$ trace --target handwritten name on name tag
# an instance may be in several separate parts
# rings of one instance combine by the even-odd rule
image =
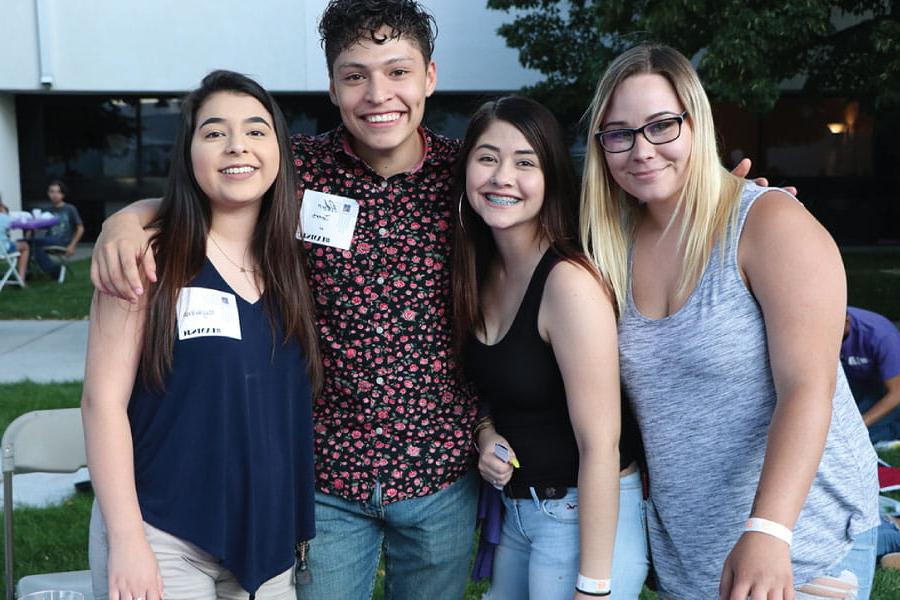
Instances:
[[[349,198],[324,193],[313,190],[305,190],[301,207],[301,220],[302,240],[309,242],[334,247],[345,250],[350,248],[359,212],[359,205],[357,201]]]
[[[185,287],[180,291],[176,307],[178,332],[178,340],[185,340],[200,337],[226,337],[238,340],[242,339],[236,298],[234,294],[208,288],[198,287]]]

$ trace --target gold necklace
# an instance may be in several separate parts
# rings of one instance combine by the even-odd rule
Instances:
[[[233,265],[239,269],[241,273],[255,273],[259,268],[247,268],[242,265],[237,263],[228,256],[222,248],[217,242],[211,231],[210,230],[209,235],[210,239],[224,257]]]

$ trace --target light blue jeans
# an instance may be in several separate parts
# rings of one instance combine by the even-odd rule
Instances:
[[[855,539],[851,548],[839,563],[829,570],[828,575],[835,576],[848,569],[856,575],[859,587],[856,600],[869,600],[874,578],[878,532],[877,526],[858,535]]]
[[[878,528],[877,541],[877,550],[876,555],[879,560],[884,554],[900,552],[900,527],[889,517],[881,513],[881,523]]]
[[[456,600],[463,597],[469,574],[469,564],[474,532],[479,480],[477,473],[470,472],[451,486],[432,495],[404,500],[384,505],[379,485],[368,502],[355,502],[317,492],[315,512],[317,535],[310,543],[309,566],[312,583],[297,585],[297,600],[370,600],[374,587],[376,570],[382,549],[385,557],[385,600],[415,600],[425,598]]]
[[[579,566],[579,541],[577,488],[570,488],[566,496],[558,500],[512,499],[502,496],[506,511],[499,545],[495,552],[491,588],[485,600],[572,600]],[[636,472],[620,479],[619,509],[612,569],[612,600],[637,600],[649,568],[644,506],[640,475]]]

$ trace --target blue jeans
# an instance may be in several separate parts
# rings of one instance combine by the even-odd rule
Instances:
[[[297,600],[369,600],[373,593],[377,565],[383,546],[385,559],[385,600],[411,600],[424,598],[461,599],[468,579],[477,505],[479,477],[471,471],[449,487],[432,495],[382,504],[381,486],[377,485],[371,498],[365,502],[351,501],[317,492],[315,513],[317,534],[310,544],[309,560],[311,583],[297,586]]]
[[[867,428],[871,443],[900,439],[900,408],[896,408]],[[886,391],[883,385],[867,385],[850,383],[850,386],[859,409],[861,413],[864,413],[877,403],[884,395]]]
[[[502,495],[506,511],[500,541],[494,559],[491,589],[488,596],[492,600],[569,600],[573,597],[579,565],[579,542],[577,488],[570,488],[566,496],[558,500],[512,499]],[[620,479],[619,509],[612,569],[612,600],[637,600],[649,569],[645,517],[640,474],[635,472]]]
[[[46,237],[36,238],[29,240],[31,247],[33,257],[43,271],[53,277],[58,277],[60,269],[59,263],[48,255],[43,249],[48,246],[67,246],[70,240],[63,240],[56,238],[45,236]]]
[[[851,548],[836,566],[831,569],[828,575],[835,576],[846,570],[853,572],[857,577],[859,589],[855,600],[869,600],[874,578],[878,532],[877,526],[858,535]]]
[[[900,527],[890,518],[882,513],[880,526],[878,527],[876,555],[879,559],[886,554],[900,552]]]

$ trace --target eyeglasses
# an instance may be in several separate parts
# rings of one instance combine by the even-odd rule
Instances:
[[[606,152],[613,153],[619,153],[631,150],[634,146],[637,134],[642,134],[649,143],[656,145],[662,145],[673,141],[680,137],[683,121],[688,113],[685,111],[679,115],[650,122],[639,128],[622,128],[596,132],[595,138]]]

